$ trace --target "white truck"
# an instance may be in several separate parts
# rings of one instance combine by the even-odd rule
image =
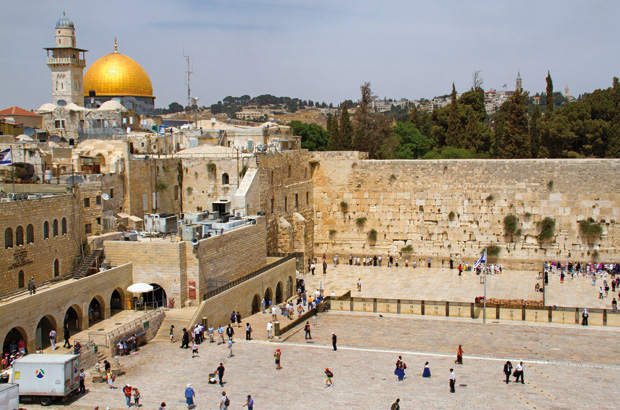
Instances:
[[[15,361],[9,383],[14,383],[19,385],[19,397],[28,397],[39,396],[41,404],[45,406],[49,405],[55,397],[66,397],[76,392],[79,388],[79,356],[71,354],[30,354]]]
[[[0,409],[5,410],[19,410],[19,386],[16,384],[8,384],[4,383],[0,385]]]

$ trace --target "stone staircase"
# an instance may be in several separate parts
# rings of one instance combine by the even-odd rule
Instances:
[[[83,261],[78,268],[75,273],[74,278],[82,278],[86,276],[91,268],[103,253],[103,248],[99,248],[90,253],[90,255],[84,259],[84,263]]]
[[[174,333],[175,340],[180,340],[182,333],[182,329],[188,327],[199,306],[190,306],[192,307],[175,308],[166,310],[164,319],[155,337],[151,342],[169,342],[169,334],[170,326],[174,325],[175,328]]]

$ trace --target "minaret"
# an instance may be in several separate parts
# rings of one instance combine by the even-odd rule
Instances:
[[[76,48],[76,41],[74,23],[66,17],[63,11],[63,16],[57,21],[55,29],[55,40],[54,47],[45,48],[47,51],[47,64],[52,73],[52,103],[62,105],[73,103],[83,107],[84,99],[83,72],[85,65],[85,54],[88,50]]]
[[[569,97],[569,88],[567,84],[565,87],[565,91],[564,95],[566,99],[567,98]]]
[[[518,75],[516,79],[516,84],[515,91],[521,91],[523,90],[522,85],[522,79],[520,73],[520,69],[518,72]]]

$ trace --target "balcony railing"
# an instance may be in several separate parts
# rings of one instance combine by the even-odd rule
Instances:
[[[72,64],[76,65],[85,66],[86,64],[84,59],[64,58],[49,58],[47,59],[47,63],[48,65],[59,64]]]

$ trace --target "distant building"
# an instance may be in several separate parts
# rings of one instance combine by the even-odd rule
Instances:
[[[522,80],[520,72],[520,70],[519,69],[518,74],[516,80],[515,91],[521,91],[523,90],[522,85]]]

